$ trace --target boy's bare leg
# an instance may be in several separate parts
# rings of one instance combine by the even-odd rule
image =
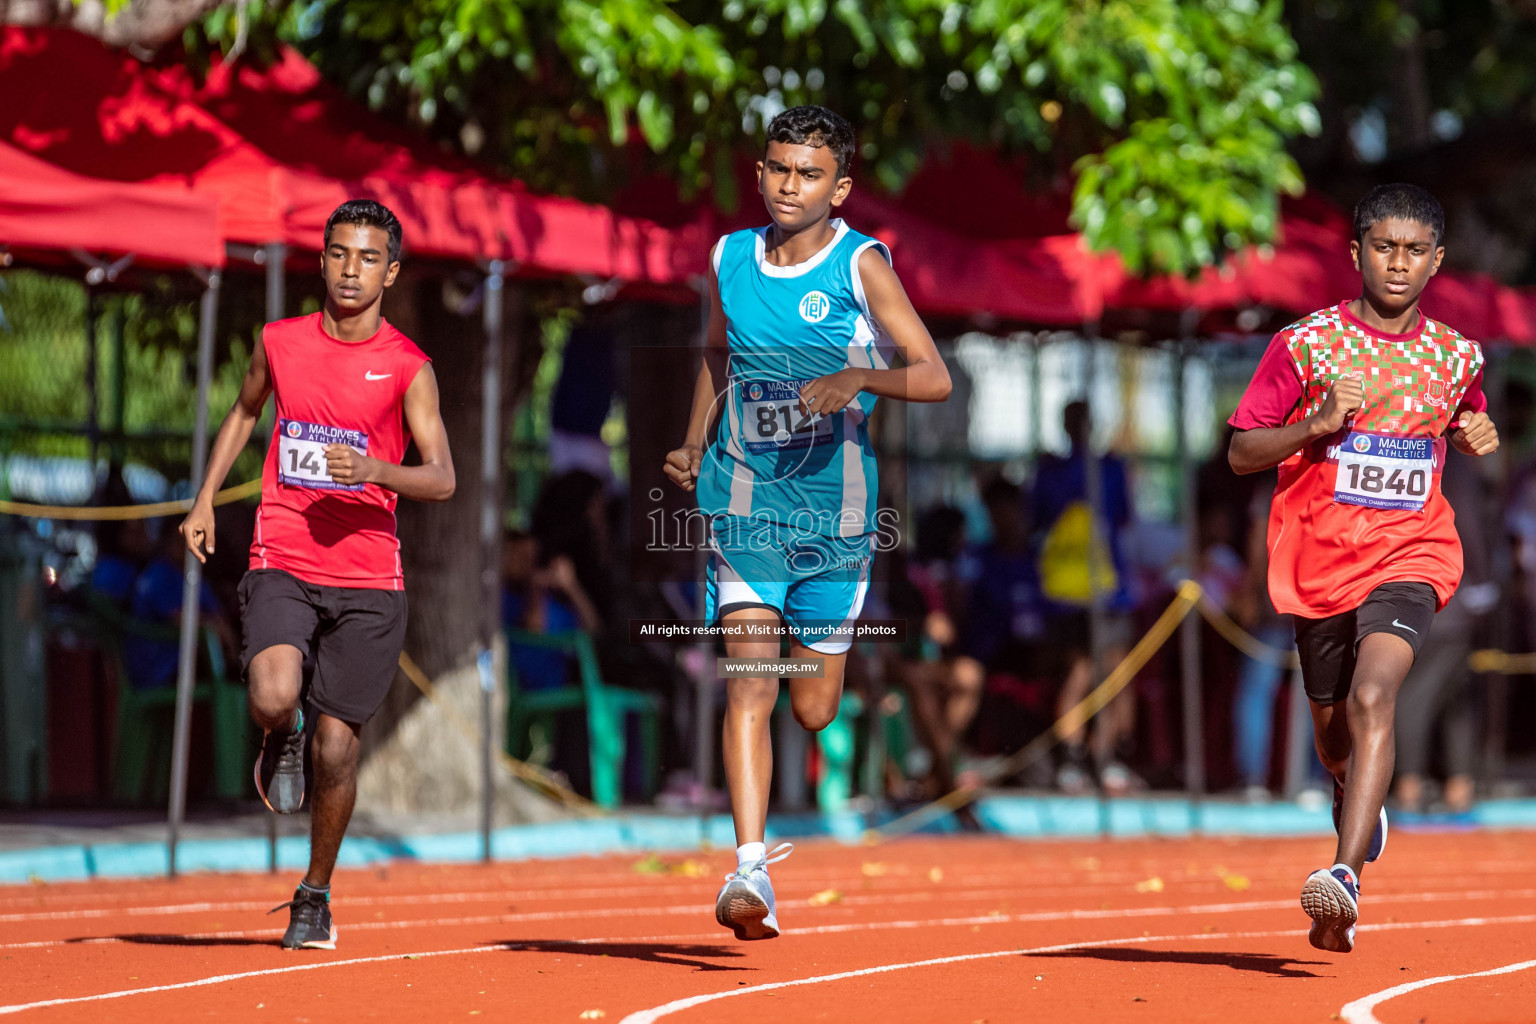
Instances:
[[[315,789],[311,804],[311,861],[303,883],[313,888],[328,887],[340,846],[348,826],[356,798],[360,727],[322,713],[318,717],[312,749]]]
[[[1359,877],[1391,781],[1395,759],[1394,717],[1397,694],[1415,658],[1409,642],[1391,633],[1371,633],[1361,641],[1350,693],[1345,703],[1351,748],[1345,780],[1345,794],[1335,863],[1347,864]]]
[[[738,845],[763,841],[772,776],[771,715],[779,692],[778,678],[753,677],[727,680],[727,703],[722,735],[722,751]],[[796,642],[791,645],[792,657],[824,659],[824,676],[790,680],[791,706],[797,721],[810,731],[820,731],[835,718],[839,703],[846,655],[822,655]],[[778,658],[780,649],[777,640],[728,640],[727,652],[731,658]],[[728,624],[777,623],[777,613],[763,607],[733,612],[723,620]]]

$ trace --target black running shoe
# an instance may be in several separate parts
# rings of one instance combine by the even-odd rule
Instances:
[[[266,731],[254,774],[258,793],[268,808],[276,813],[289,814],[299,811],[305,795],[304,772],[304,732],[302,715],[298,727],[291,732]]]
[[[285,908],[290,908],[290,922],[282,940],[282,947],[286,949],[320,949],[335,950],[337,933],[329,908],[329,893],[309,889],[301,885],[295,892],[293,899],[274,908],[269,914]]]

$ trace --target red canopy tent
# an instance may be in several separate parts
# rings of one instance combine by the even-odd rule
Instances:
[[[220,277],[225,251],[214,201],[179,187],[156,187],[90,177],[54,166],[0,141],[0,245],[28,257],[55,262],[63,252],[92,265],[87,281],[109,279],[118,266],[100,263],[101,256],[132,257],[135,262],[166,268],[191,267],[206,284],[200,304],[197,365],[197,409],[193,436],[192,479],[201,478],[208,448],[207,408]],[[183,813],[201,566],[189,552],[185,561],[173,772],[172,844]]]
[[[1300,314],[1358,294],[1359,282],[1349,258],[1351,224],[1346,214],[1315,196],[1283,201],[1279,241],[1264,254],[1253,248],[1191,280],[1169,274],[1146,279],[1129,275],[1117,255],[1092,253],[1068,222],[1070,199],[1063,185],[1031,190],[1027,165],[958,142],[929,158],[898,196],[879,195],[859,184],[842,210],[853,225],[889,244],[915,307],[927,315],[984,315],[1049,326],[1077,326],[1101,319],[1107,310],[1203,311],[1239,310],[1258,305]],[[1437,275],[1425,295],[1425,310],[1473,337],[1536,343],[1536,291],[1508,288],[1486,277],[1447,270]],[[676,229],[690,228],[701,241],[689,255],[688,269],[701,274],[710,241],[725,230],[760,225],[767,219],[758,199],[746,191],[740,211],[726,218],[690,205],[657,201],[658,188],[632,188],[615,204],[619,209],[656,218]],[[739,177],[750,184],[750,171],[743,165]]]
[[[209,199],[188,193],[89,178],[60,169],[0,141],[0,245],[24,255],[76,250],[92,254],[131,255],[137,262],[159,267],[220,266],[224,261],[224,244],[217,230],[216,207]]]
[[[363,196],[380,199],[401,218],[408,249],[415,255],[470,261],[505,260],[533,272],[585,274],[667,284],[684,280],[692,237],[576,200],[534,195],[516,181],[496,178],[371,114],[322,81],[314,68],[293,50],[285,51],[276,66],[216,65],[202,83],[178,62],[147,65],[72,31],[0,27],[0,138],[83,175],[188,189],[216,200],[225,241],[255,246],[275,243],[317,252],[326,216],[343,200]],[[68,81],[70,89],[38,89],[41,81]]]

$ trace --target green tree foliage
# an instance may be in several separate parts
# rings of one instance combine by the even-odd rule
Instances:
[[[1287,13],[1308,64],[1316,69],[1325,86],[1322,108],[1326,130],[1318,144],[1308,144],[1309,164],[1326,160],[1345,162],[1360,157],[1348,136],[1363,114],[1380,114],[1380,150],[1363,155],[1376,160],[1421,150],[1485,121],[1536,128],[1536,3],[1502,0],[1290,0]]]
[[[0,327],[0,380],[24,385],[0,389],[0,452],[84,457],[90,448],[84,431],[91,392],[85,385],[91,343],[97,354],[97,414],[104,433],[121,418],[127,435],[126,458],[166,474],[173,481],[186,477],[195,407],[196,302],[177,295],[158,281],[147,281],[142,292],[104,297],[94,338],[87,337],[86,290],[74,281],[17,269],[0,277],[7,326]],[[210,407],[215,425],[237,395],[250,348],[243,339],[233,338],[210,383]],[[231,482],[241,482],[260,473],[261,451],[254,447],[243,453]],[[124,326],[123,367],[118,368],[107,317],[120,314]],[[125,407],[117,410],[114,379],[123,374]]]
[[[1075,179],[1072,215],[1093,247],[1118,250],[1134,271],[1194,272],[1241,245],[1268,242],[1276,231],[1278,196],[1302,189],[1301,175],[1285,149],[1287,138],[1317,131],[1314,78],[1298,58],[1278,0],[733,0],[312,0],[251,0],[254,47],[281,37],[300,47],[332,79],[385,112],[415,121],[464,153],[490,160],[539,187],[603,199],[644,171],[665,173],[685,198],[705,193],[726,208],[734,204],[733,159],[783,106],[818,101],[846,113],[861,130],[861,169],[896,190],[935,144],[960,137],[1008,151],[1031,151],[1044,181]],[[191,37],[229,45],[237,20],[226,6]]]
[[[1523,0],[1288,0],[1287,13],[1304,57],[1321,78],[1322,134],[1291,147],[1312,184],[1347,207],[1370,185],[1386,181],[1411,181],[1433,190],[1447,207],[1448,261],[1458,269],[1487,273],[1513,284],[1536,284],[1536,209],[1530,202],[1536,167],[1529,141],[1536,133],[1536,4]]]

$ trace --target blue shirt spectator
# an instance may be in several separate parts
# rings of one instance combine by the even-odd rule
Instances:
[[[132,582],[127,609],[130,617],[144,622],[173,625],[179,623],[182,609],[183,587],[182,564],[162,555],[144,568]],[[135,689],[151,689],[171,684],[175,680],[179,659],[179,644],[174,641],[158,641],[129,634],[124,637],[123,652],[130,683]],[[200,589],[200,613],[209,621],[222,617],[222,609],[205,580]]]

